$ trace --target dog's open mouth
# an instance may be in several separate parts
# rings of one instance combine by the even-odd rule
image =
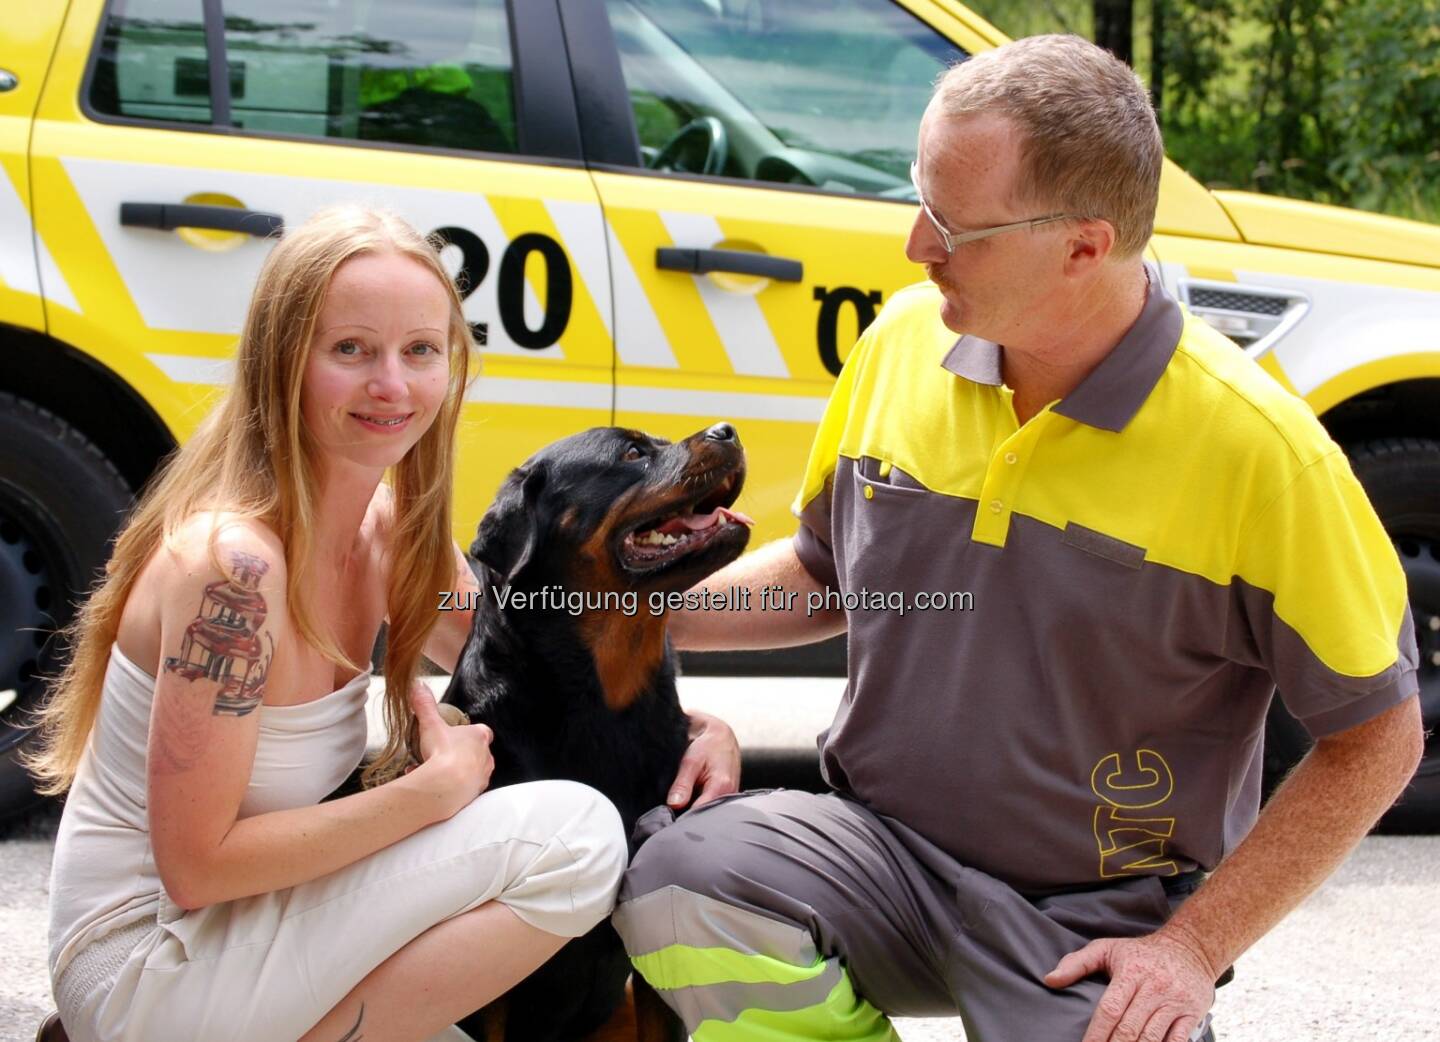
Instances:
[[[743,480],[743,469],[732,471],[700,497],[677,502],[671,510],[647,520],[626,534],[621,543],[620,556],[623,566],[635,571],[651,571],[694,553],[710,543],[716,537],[737,525],[750,526],[754,523],[750,517],[729,507],[737,499]]]

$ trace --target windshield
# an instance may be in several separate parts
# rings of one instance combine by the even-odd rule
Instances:
[[[730,150],[724,175],[775,180],[803,180],[831,188],[910,197],[908,174],[919,121],[939,73],[965,56],[936,32],[886,0],[612,0],[609,7],[643,146],[652,156],[685,124],[704,115],[720,119],[728,133]]]

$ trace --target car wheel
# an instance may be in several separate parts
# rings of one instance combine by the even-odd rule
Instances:
[[[1419,653],[1419,679],[1421,710],[1427,735],[1422,762],[1403,796],[1381,821],[1387,831],[1440,832],[1440,700],[1440,442],[1412,437],[1370,441],[1351,448],[1349,454],[1352,466],[1395,545],[1406,576]],[[1307,734],[1276,698],[1267,720],[1265,747],[1265,775],[1267,793],[1311,745]]]
[[[117,470],[93,444],[63,420],[25,400],[0,391],[0,818],[28,809],[36,800],[30,778],[17,761],[17,753],[31,736],[30,715],[43,698],[43,678],[62,665],[62,651],[54,632],[72,619],[75,607],[104,563],[111,540],[130,502],[131,491]]]

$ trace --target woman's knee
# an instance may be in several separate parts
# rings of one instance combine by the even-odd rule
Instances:
[[[564,936],[578,936],[609,915],[628,859],[627,840],[618,811],[601,793],[587,786],[570,781],[544,781],[507,787],[492,794],[508,803],[519,830],[515,868],[498,899],[531,924]]]
[[[529,823],[541,839],[556,838],[573,852],[579,862],[596,871],[613,873],[618,878],[628,859],[628,844],[619,812],[611,801],[596,789],[581,783],[565,780],[547,780],[511,786],[511,790],[526,801],[526,812]]]
[[[573,854],[580,873],[595,880],[597,884],[611,893],[606,903],[610,906],[629,860],[628,839],[619,812],[611,801],[598,791],[584,784],[568,781],[545,781],[531,784],[544,790],[544,802],[551,807],[556,819],[554,837]]]

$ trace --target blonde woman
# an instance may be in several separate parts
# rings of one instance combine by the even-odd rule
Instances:
[[[415,674],[422,655],[453,666],[470,624],[466,612],[435,613],[436,593],[474,582],[451,537],[452,452],[472,346],[456,293],[431,245],[395,216],[346,207],[320,214],[278,243],[263,266],[241,337],[233,387],[144,498],[118,539],[105,579],[76,622],[74,655],[43,717],[44,742],[32,766],[50,792],[70,791],[54,855],[50,968],[63,1027],[75,1041],[422,1039],[497,996],[609,912],[627,851],[616,811],[599,793],[568,781],[485,790],[492,765],[485,726],[445,727]],[[390,738],[362,793],[320,803],[356,766],[364,747],[368,656],[382,621],[388,622],[385,707]],[[729,730],[707,718],[685,768],[717,793],[737,756]]]

